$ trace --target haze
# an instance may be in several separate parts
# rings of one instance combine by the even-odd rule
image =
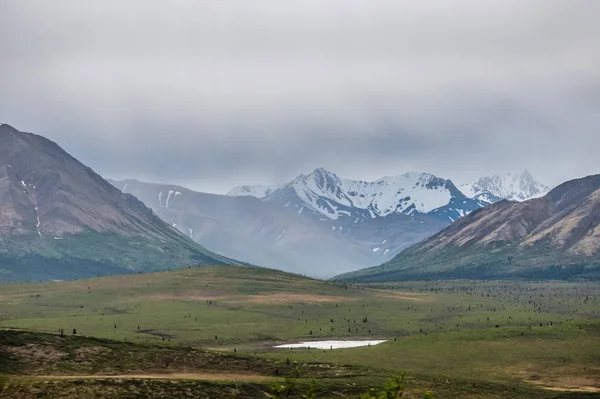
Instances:
[[[465,182],[487,174],[528,169],[542,182],[553,185],[571,178],[600,172],[596,154],[600,139],[600,3],[595,1],[388,1],[306,1],[294,3],[273,1],[199,1],[3,2],[0,6],[0,121],[54,139],[73,155],[106,177],[174,183],[209,192],[227,192],[234,184],[281,183],[321,165],[351,178],[372,179],[416,169]]]

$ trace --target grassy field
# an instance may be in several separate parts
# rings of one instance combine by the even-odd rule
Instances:
[[[343,286],[265,269],[233,267],[208,267],[153,274],[116,276],[81,281],[33,284],[13,284],[0,286],[0,327],[23,329],[70,335],[98,337],[129,344],[155,345],[180,350],[193,347],[280,364],[295,364],[305,368],[322,363],[361,371],[358,379],[347,377],[363,387],[379,384],[387,377],[405,369],[413,392],[432,390],[440,397],[524,397],[539,398],[600,396],[600,284],[580,282],[415,282],[377,286]],[[274,344],[331,338],[342,339],[388,339],[386,343],[377,346],[332,351],[272,349]],[[321,381],[328,381],[325,375],[314,374]],[[273,376],[259,367],[258,374]],[[115,384],[111,379],[94,384]],[[333,384],[349,384],[343,379]],[[168,368],[172,373],[182,370]]]

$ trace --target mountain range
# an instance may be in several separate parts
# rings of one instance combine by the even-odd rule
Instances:
[[[397,176],[385,177],[373,182],[345,179],[323,168],[318,168],[310,174],[302,175],[282,186],[269,186],[251,185],[234,187],[227,196],[251,196],[268,201],[274,198],[289,200],[288,196],[300,207],[306,208],[329,219],[337,219],[342,216],[353,216],[352,211],[360,213],[361,219],[384,217],[392,213],[401,213],[411,216],[414,212],[433,215],[452,222],[474,210],[502,200],[521,201],[545,195],[549,191],[549,187],[539,182],[526,170],[520,173],[507,173],[503,175],[485,176],[470,184],[462,184],[457,187],[453,182],[427,173],[412,172]]]
[[[600,175],[594,175],[562,183],[544,196],[520,202],[504,200],[474,212],[424,241],[408,249],[383,265],[339,276],[336,280],[389,281],[403,279],[444,278],[575,278],[600,277]]]
[[[110,181],[118,188],[137,197],[150,207],[163,219],[191,238],[217,253],[265,266],[323,278],[388,261],[404,249],[434,234],[452,222],[489,204],[484,200],[467,197],[451,180],[440,178],[430,174],[413,172],[368,182],[343,178],[323,168],[318,168],[311,173],[300,176],[281,186],[242,186],[234,188],[226,196],[196,192],[176,185],[144,183],[134,180]],[[524,191],[521,195],[526,196],[532,191],[523,183]],[[522,173],[525,182],[529,174]],[[543,186],[531,179],[536,186]]]
[[[66,279],[80,278],[105,274],[153,271],[201,264],[240,264],[205,249],[166,223],[134,196],[122,193],[100,176],[67,153],[55,143],[41,136],[23,132],[3,123],[0,127],[0,281]]]
[[[412,172],[383,178],[370,182],[343,178],[321,167],[280,186],[239,186],[226,195],[196,192],[176,185],[145,183],[134,180],[107,181],[64,151],[55,143],[40,136],[21,132],[8,125],[0,125],[0,281],[67,279],[114,273],[143,272],[206,264],[242,264],[233,258],[255,264],[323,278],[354,271],[373,265],[407,265],[405,259],[430,240],[482,213],[522,200],[541,201],[548,189],[533,178],[529,172],[482,178],[472,184],[455,185],[452,180],[425,173]],[[446,249],[458,248],[463,252],[472,247],[434,245],[425,252],[440,253],[439,262],[449,258]],[[507,218],[516,211],[510,210],[500,216]],[[477,231],[489,228],[488,224],[482,224]]]

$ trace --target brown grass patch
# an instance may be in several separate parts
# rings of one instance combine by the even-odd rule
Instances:
[[[78,360],[82,361],[86,361],[106,351],[110,351],[110,349],[103,347],[97,346],[94,346],[90,347],[84,347],[76,349],[74,352]]]
[[[419,293],[401,292],[378,291],[375,295],[381,298],[385,298],[403,300],[410,301],[429,302],[434,301],[434,298],[428,295],[423,294]]]
[[[279,292],[281,293],[272,293],[260,295],[254,295],[241,299],[241,301],[258,304],[270,304],[293,303],[332,303],[354,301],[354,299],[345,297],[331,296],[313,294],[291,293]]]
[[[222,300],[228,298],[228,297],[220,295],[212,295],[207,292],[199,292],[195,291],[191,292],[187,292],[183,292],[161,293],[150,294],[141,296],[137,296],[132,298],[128,298],[129,301],[138,302],[141,298],[142,300],[157,301],[168,301],[172,300],[185,301],[209,301],[207,300],[215,301]]]
[[[19,357],[20,359],[25,360],[30,363],[33,363],[38,360],[46,362],[53,362],[58,361],[67,356],[67,353],[57,350],[54,347],[35,344],[30,344],[23,346],[4,346],[3,349],[9,353]]]
[[[582,367],[562,367],[549,369],[539,369],[531,364],[513,366],[506,370],[510,375],[520,378],[527,383],[532,384],[544,389],[553,391],[576,392],[600,392],[600,369],[589,368],[584,372]]]

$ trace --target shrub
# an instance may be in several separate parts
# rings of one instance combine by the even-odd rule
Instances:
[[[9,380],[8,376],[0,374],[0,391],[3,391],[8,384],[9,382]]]
[[[405,373],[403,373],[393,379],[388,379],[384,388],[382,389],[373,388],[367,393],[361,396],[361,399],[398,399],[403,397],[406,389],[405,378]],[[282,385],[277,384],[272,387],[272,393],[268,395],[269,398],[274,399],[281,399],[290,397],[296,389],[295,378],[286,378],[285,383]],[[317,399],[317,394],[316,381],[313,379],[310,384],[309,388],[299,396],[303,399]],[[429,392],[425,392],[423,395],[423,399],[434,399],[433,393]]]

